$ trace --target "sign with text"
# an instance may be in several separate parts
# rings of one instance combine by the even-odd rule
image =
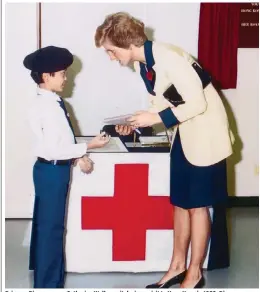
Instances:
[[[254,2],[256,3],[240,3],[240,23],[239,48],[259,48],[259,3]]]

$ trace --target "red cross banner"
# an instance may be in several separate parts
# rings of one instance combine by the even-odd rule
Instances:
[[[172,255],[174,232],[173,214],[174,210],[169,200],[169,153],[109,153],[93,153],[92,158],[95,162],[95,168],[93,173],[89,175],[82,175],[77,167],[73,171],[73,177],[68,204],[66,243],[66,269],[70,272],[106,272],[113,271],[132,272],[163,271],[167,270]],[[212,229],[212,234],[204,264],[204,268],[211,269],[228,265],[228,255],[226,242],[225,225],[215,216],[214,209],[211,207]]]

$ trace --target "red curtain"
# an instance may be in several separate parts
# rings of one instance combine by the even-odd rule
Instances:
[[[239,43],[240,13],[240,3],[201,3],[200,8],[199,36],[198,45],[198,62],[212,75],[215,85],[220,89],[236,88],[237,78],[237,51]]]

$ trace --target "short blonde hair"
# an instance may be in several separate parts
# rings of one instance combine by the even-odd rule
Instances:
[[[140,47],[144,44],[147,39],[147,37],[144,31],[144,24],[139,20],[133,17],[127,13],[121,12],[116,13],[107,16],[104,21],[97,29],[95,35],[95,41],[96,47],[101,47],[106,40],[107,39],[114,45],[121,48],[128,49],[130,46],[132,44],[138,47]]]

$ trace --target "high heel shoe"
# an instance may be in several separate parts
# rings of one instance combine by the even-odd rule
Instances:
[[[200,289],[198,288],[203,288],[205,284],[205,280],[203,276],[201,278],[195,286],[194,289],[196,288]]]
[[[185,271],[171,278],[167,281],[163,283],[154,283],[146,286],[146,288],[169,288],[174,285],[177,284],[181,283],[184,279],[187,271],[185,269]]]

